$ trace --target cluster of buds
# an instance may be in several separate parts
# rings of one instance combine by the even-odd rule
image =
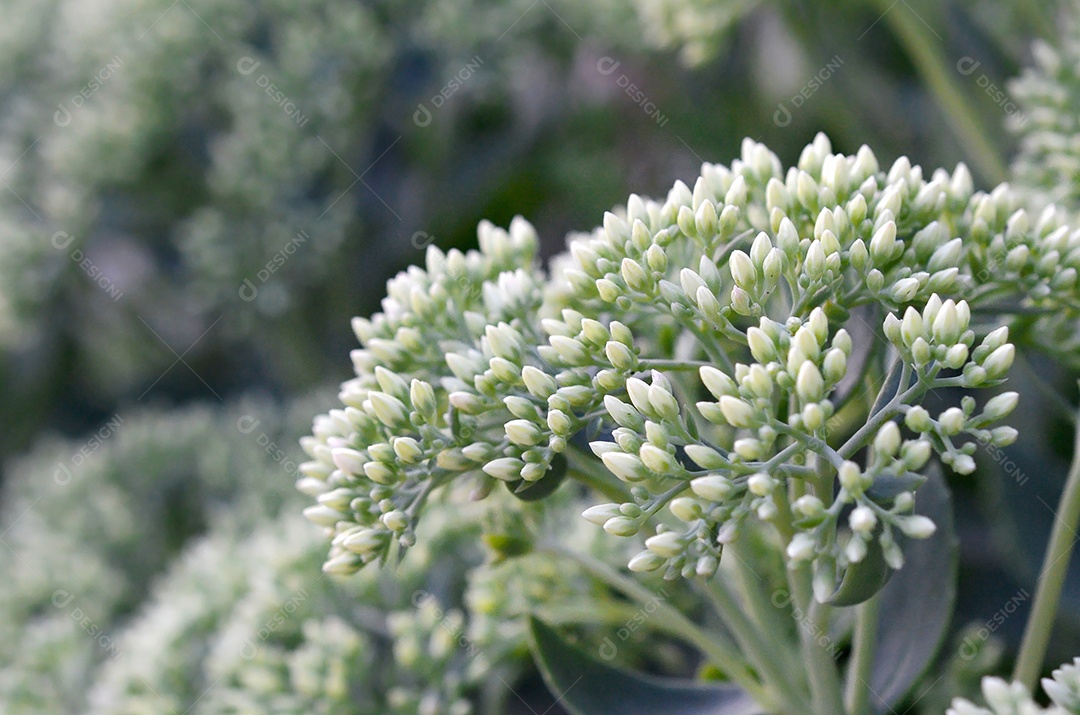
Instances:
[[[420,715],[470,715],[474,710],[467,696],[468,683],[464,676],[465,664],[455,662],[470,656],[469,640],[465,634],[466,626],[464,613],[456,609],[443,610],[433,596],[424,594],[413,610],[390,614],[387,619],[387,626],[393,638],[393,653],[396,670],[414,675],[419,679],[416,684],[398,684],[388,690],[386,696],[391,713],[416,713]]]
[[[981,689],[988,708],[980,707],[969,701],[957,698],[952,703],[947,715],[1011,715],[1015,713],[1026,715],[1067,715],[1080,712],[1080,657],[1053,671],[1052,678],[1045,678],[1040,682],[1053,704],[1045,708],[1038,704],[1024,685],[1017,683],[1009,683],[999,678],[989,677],[983,679]]]
[[[328,527],[334,540],[328,570],[348,572],[387,553],[390,543],[411,544],[417,513],[429,491],[453,480],[470,479],[474,497],[485,495],[501,481],[523,499],[546,497],[566,473],[621,480],[626,497],[588,509],[585,517],[616,536],[652,532],[631,567],[675,576],[711,573],[747,518],[794,526],[786,554],[790,562],[814,562],[821,594],[838,570],[863,559],[875,541],[894,568],[904,561],[898,535],[926,537],[934,526],[913,513],[914,493],[925,479],[920,473],[935,452],[958,473],[973,471],[975,443],[958,444],[960,434],[1001,447],[1016,438],[1014,429],[992,425],[1016,405],[1011,392],[990,400],[979,414],[972,396],[933,419],[919,402],[928,391],[945,387],[986,388],[1001,384],[1014,356],[1006,327],[979,335],[969,321],[973,307],[995,307],[1003,286],[978,274],[1001,247],[1073,261],[1072,236],[1045,217],[1031,226],[1007,188],[975,193],[966,167],[926,177],[904,157],[884,172],[869,148],[843,157],[820,135],[786,172],[773,152],[749,140],[731,167],[706,164],[692,188],[678,181],[662,202],[632,196],[589,235],[575,234],[543,288],[530,270],[534,237],[521,221],[505,233],[484,225],[480,253],[429,257],[428,272],[412,270],[393,283],[383,315],[357,324],[364,349],[353,356],[359,377],[341,391],[347,407],[319,420],[301,488],[321,501],[308,515]],[[849,324],[874,310],[885,311],[884,333],[902,368],[901,384],[856,434],[845,434],[871,378],[886,367],[876,330]],[[1021,279],[1062,287],[1070,281],[1020,265]],[[1067,300],[1052,290],[1044,300]],[[868,374],[849,376],[852,364]],[[916,434],[904,440],[901,424]]]

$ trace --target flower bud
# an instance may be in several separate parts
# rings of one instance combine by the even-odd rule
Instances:
[[[663,557],[651,551],[646,550],[638,553],[629,560],[627,566],[630,571],[640,573],[654,571],[664,565],[667,560]]]
[[[393,448],[395,453],[400,460],[406,464],[414,464],[420,461],[423,456],[423,451],[420,445],[416,439],[409,437],[398,437],[393,440]]]
[[[853,510],[849,518],[849,524],[852,530],[859,533],[866,534],[870,533],[876,525],[877,519],[874,513],[869,507],[863,506],[859,506]]]
[[[931,419],[927,410],[921,406],[916,405],[910,408],[905,417],[905,425],[914,432],[923,433],[930,431],[932,427]]]
[[[890,262],[892,258],[896,244],[896,226],[894,221],[887,221],[875,232],[870,242],[869,251],[871,257],[875,265],[882,266]]]
[[[689,497],[680,497],[673,500],[669,505],[669,509],[675,517],[684,522],[692,522],[701,518],[703,512],[700,504],[696,499]]]
[[[650,475],[648,471],[637,456],[621,452],[612,452],[602,454],[601,459],[607,469],[620,479],[629,482],[641,481]]]
[[[640,448],[639,457],[643,465],[651,471],[657,474],[664,475],[670,474],[679,470],[679,465],[673,456],[665,450],[651,444],[645,444]]]
[[[437,406],[434,390],[430,384],[421,380],[413,379],[410,384],[410,401],[414,410],[429,420],[434,416]]]
[[[961,324],[954,301],[948,299],[942,305],[934,319],[932,329],[934,337],[938,344],[951,346],[956,343],[966,326]]]
[[[635,431],[640,432],[644,427],[644,420],[638,411],[633,408],[612,395],[606,395],[604,399],[604,404],[605,408],[614,421],[621,426]]]
[[[775,361],[777,358],[776,346],[772,339],[762,330],[756,327],[750,327],[747,331],[747,338],[750,350],[755,360],[763,364]]]
[[[691,444],[685,446],[684,450],[689,458],[696,464],[705,469],[720,469],[730,467],[730,462],[726,459],[717,451],[704,445]]]
[[[840,467],[838,471],[838,476],[841,486],[849,492],[855,494],[860,493],[862,489],[862,476],[860,468],[855,462],[849,461],[845,461]]]
[[[773,492],[778,485],[778,481],[766,473],[757,473],[750,476],[747,481],[747,487],[750,492],[757,496],[767,496]]]
[[[373,391],[368,393],[368,399],[375,417],[387,427],[403,426],[408,420],[408,413],[403,403],[395,397],[382,392]]]
[[[726,395],[731,395],[733,396],[738,394],[738,387],[732,378],[715,367],[709,366],[702,366],[699,371],[702,382],[712,395],[718,399]]]
[[[900,445],[901,436],[898,427],[895,422],[889,421],[884,424],[879,430],[874,441],[874,449],[881,455],[887,457],[891,457],[895,455]]]
[[[642,266],[631,259],[627,257],[622,260],[620,267],[620,271],[624,281],[632,289],[641,292],[645,292],[650,284],[649,278]]]
[[[670,392],[654,382],[648,389],[648,399],[657,415],[664,419],[673,420],[677,420],[680,414],[680,407],[678,402]]]
[[[700,497],[712,502],[723,502],[733,490],[733,485],[730,480],[725,477],[718,475],[709,475],[693,479],[690,483],[691,490]]]
[[[609,519],[622,515],[619,509],[620,505],[615,503],[608,503],[589,507],[581,514],[586,520],[598,526],[603,526]]]
[[[733,279],[736,285],[742,289],[749,291],[753,290],[757,280],[757,272],[749,256],[745,252],[738,250],[734,250],[730,256],[729,261],[729,268]]]
[[[610,519],[603,524],[603,529],[610,535],[628,537],[637,534],[639,527],[638,522],[634,519],[623,516],[618,516]]]
[[[747,403],[735,397],[724,395],[719,398],[719,407],[728,423],[732,426],[738,428],[748,428],[752,426],[755,420],[755,410]]]
[[[505,425],[505,432],[509,440],[513,443],[522,446],[533,446],[539,443],[543,437],[543,433],[539,427],[531,421],[523,419],[510,420]]]
[[[681,535],[673,531],[667,531],[648,538],[645,542],[645,545],[648,550],[664,558],[673,558],[681,554],[685,548],[685,544]]]
[[[966,421],[966,417],[961,409],[953,407],[946,410],[939,415],[938,421],[942,432],[947,436],[954,436],[960,433],[963,429]]]
[[[1015,347],[1011,344],[1005,344],[993,351],[983,362],[982,367],[986,372],[986,378],[990,380],[998,379],[1004,376],[1013,363],[1015,356]]]
[[[907,303],[914,299],[918,292],[920,286],[917,278],[908,277],[897,281],[892,288],[892,296],[894,301],[898,303]]]
[[[809,278],[815,280],[823,276],[825,272],[825,256],[823,248],[819,240],[813,240],[809,246],[804,263],[804,271]]]
[[[800,399],[804,402],[817,402],[824,396],[824,380],[816,365],[809,361],[805,361],[800,368],[796,381],[796,391]]]
[[[906,536],[916,539],[924,539],[928,538],[934,534],[936,530],[936,526],[932,520],[927,517],[920,515],[914,515],[897,520],[900,528]]]
[[[800,532],[795,534],[787,546],[786,553],[789,559],[796,562],[809,561],[813,559],[816,553],[816,540],[810,535],[804,532]]]
[[[522,460],[515,458],[507,457],[494,460],[485,464],[482,468],[485,473],[494,478],[504,481],[515,481],[520,478],[520,473],[525,464]]]
[[[840,348],[831,348],[825,355],[823,362],[823,367],[824,377],[832,384],[839,382],[846,375],[847,365],[847,361],[845,353]]]

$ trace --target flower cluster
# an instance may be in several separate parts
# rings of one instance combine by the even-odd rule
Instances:
[[[1054,704],[1045,708],[1036,703],[1027,688],[1017,683],[1009,683],[999,678],[983,678],[982,689],[988,708],[980,707],[966,700],[955,699],[947,715],[1074,715],[1080,712],[1080,657],[1072,663],[1064,665],[1053,671],[1052,678],[1043,678],[1042,683],[1043,688]]]
[[[429,254],[427,272],[415,268],[391,282],[384,314],[354,323],[364,349],[353,354],[358,377],[343,386],[345,408],[318,419],[301,488],[320,500],[306,512],[334,538],[327,570],[345,574],[388,554],[392,543],[408,546],[423,500],[443,483],[469,483],[472,498],[482,498],[500,480],[523,499],[544,497],[566,473],[618,498],[586,509],[585,518],[619,537],[652,531],[630,567],[639,571],[662,570],[667,578],[715,572],[723,552],[750,516],[777,527],[791,564],[813,562],[817,597],[826,599],[847,567],[863,560],[875,545],[891,568],[903,565],[902,537],[926,538],[935,525],[913,512],[923,468],[934,454],[959,474],[973,472],[976,442],[1008,445],[1017,431],[996,423],[1017,405],[1016,393],[1002,393],[982,405],[971,395],[933,417],[921,403],[942,388],[990,389],[1002,384],[1015,355],[1008,328],[1017,309],[1024,311],[1025,325],[1074,325],[1080,238],[1050,209],[1033,222],[1008,187],[977,193],[964,166],[927,176],[903,157],[884,172],[869,148],[841,156],[820,135],[787,171],[766,147],[747,140],[741,159],[728,167],[706,164],[692,189],[679,181],[662,202],[633,196],[590,234],[571,234],[567,255],[557,257],[545,282],[532,266],[532,231],[518,219],[508,233],[483,223],[479,254]],[[991,317],[989,324],[972,320],[975,310]]]

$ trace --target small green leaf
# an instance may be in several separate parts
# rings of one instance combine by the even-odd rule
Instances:
[[[575,646],[566,643],[553,628],[535,618],[530,618],[530,640],[533,654],[546,683],[560,705],[574,715],[732,715],[759,715],[760,709],[738,686],[722,684],[707,684],[650,676],[629,671],[603,663]],[[609,641],[611,649],[599,648],[600,655],[614,654],[615,644]]]
[[[926,540],[907,540],[904,547],[905,564],[881,591],[875,657],[870,679],[872,705],[877,713],[891,713],[927,669],[943,642],[955,606],[958,559],[958,541],[955,535],[951,496],[940,470],[935,467],[930,473],[928,481],[917,493],[916,512],[932,519],[937,526],[936,532]]]
[[[848,565],[836,590],[826,602],[835,606],[851,606],[864,602],[883,589],[894,572],[886,564],[879,539],[880,525],[867,544],[867,553],[861,561]]]

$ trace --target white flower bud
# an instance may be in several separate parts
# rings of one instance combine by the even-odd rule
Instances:
[[[747,338],[750,350],[755,360],[763,364],[775,361],[777,358],[776,346],[772,339],[762,329],[755,327],[750,327],[747,331]]]
[[[820,342],[809,324],[805,324],[797,330],[792,338],[791,344],[793,348],[798,349],[807,359],[816,360],[820,352]]]
[[[610,535],[628,537],[637,534],[639,526],[636,520],[625,516],[617,516],[610,519],[603,524],[603,529]]]
[[[630,559],[627,566],[630,571],[640,573],[654,571],[667,563],[665,558],[651,551],[646,550],[638,553]]]
[[[803,495],[792,504],[793,509],[798,513],[807,518],[814,519],[822,517],[825,513],[825,506],[821,499],[812,495]]]
[[[875,232],[870,242],[869,249],[870,255],[875,265],[880,266],[888,264],[892,258],[896,244],[896,226],[894,221],[887,221]]]
[[[808,534],[803,532],[799,532],[793,536],[787,547],[786,552],[789,559],[796,562],[810,561],[814,558],[816,551],[816,542],[814,538]]]
[[[867,553],[867,548],[866,543],[862,538],[853,537],[849,541],[845,548],[845,556],[850,563],[859,563],[864,559]]]
[[[542,399],[546,399],[557,391],[558,386],[553,376],[533,366],[527,366],[522,369],[522,378],[527,389],[533,396]]]
[[[823,426],[825,421],[825,415],[819,403],[809,403],[804,406],[800,413],[800,416],[803,422],[803,427],[810,432],[815,432]]]
[[[931,455],[932,449],[931,443],[927,440],[914,440],[906,443],[901,451],[901,458],[905,467],[912,471],[920,470],[928,461]]]
[[[907,303],[914,299],[918,292],[920,286],[917,278],[909,277],[897,281],[892,288],[892,296],[894,301],[898,303]]]
[[[954,302],[950,299],[944,302],[934,318],[932,329],[933,335],[938,344],[947,345],[955,344],[966,326],[961,325],[960,319]]]
[[[847,365],[847,359],[845,354],[840,348],[833,348],[826,352],[823,362],[823,373],[828,382],[834,384],[840,381],[846,375]]]
[[[510,420],[505,425],[505,432],[509,440],[513,443],[522,446],[533,446],[539,443],[543,437],[543,433],[539,427],[531,421],[523,419]]]
[[[400,510],[393,510],[382,515],[381,520],[384,525],[392,532],[399,533],[405,530],[409,523],[409,519],[405,512]]]
[[[936,526],[932,520],[922,515],[913,515],[899,520],[899,525],[904,534],[911,538],[918,539],[925,539],[930,537],[936,530]]]
[[[303,511],[303,516],[314,524],[321,526],[332,527],[339,521],[346,519],[346,515],[336,510],[321,504],[307,507]]]
[[[712,502],[723,502],[733,490],[733,484],[725,477],[718,475],[708,475],[693,479],[690,483],[691,490],[697,495],[702,498]]]
[[[817,402],[823,397],[825,385],[824,380],[816,365],[809,361],[805,361],[800,368],[796,381],[796,391],[800,399],[804,402]]]
[[[742,438],[735,441],[733,445],[733,451],[745,460],[758,460],[763,454],[764,450],[764,446],[761,441],[754,438]]]
[[[902,324],[900,319],[893,313],[889,313],[886,317],[883,324],[883,331],[887,339],[894,344],[902,344],[903,339],[902,332]]]
[[[763,398],[767,398],[772,394],[773,388],[773,382],[767,370],[758,364],[751,366],[748,373],[743,382],[744,386],[746,386],[753,395]]]
[[[671,393],[661,385],[654,382],[648,389],[648,399],[656,413],[661,419],[677,420],[680,414],[680,407],[678,402]]]
[[[901,325],[901,334],[904,344],[909,346],[918,338],[924,336],[924,324],[921,314],[914,308],[909,306],[905,312]]]
[[[640,448],[639,455],[642,464],[651,471],[657,474],[665,475],[675,472],[679,469],[679,465],[673,456],[665,450],[654,445],[646,443]]]
[[[942,362],[949,368],[954,369],[960,369],[967,361],[969,354],[968,347],[962,343],[957,343],[948,349]]]
[[[961,475],[965,475],[973,473],[976,467],[975,461],[970,455],[962,454],[956,454],[950,466],[954,472]]]
[[[849,461],[845,461],[838,470],[838,475],[839,481],[842,487],[849,492],[855,494],[861,492],[862,486],[862,476],[860,467],[855,462]]]
[[[956,407],[953,407],[946,410],[939,415],[938,421],[942,432],[948,436],[954,436],[958,434],[963,430],[966,420],[966,418],[962,410]]]
[[[648,550],[664,558],[673,558],[681,554],[685,549],[685,544],[681,535],[673,531],[667,531],[648,538],[645,542],[645,545]]]
[[[710,366],[702,366],[699,371],[702,382],[712,395],[718,399],[726,395],[734,395],[738,394],[738,387],[731,377],[714,367]]]
[[[564,437],[569,437],[573,430],[573,423],[570,417],[562,410],[552,409],[548,411],[547,420],[548,428],[557,435]]]
[[[554,335],[549,338],[549,342],[560,358],[570,365],[581,365],[589,362],[589,354],[582,342],[574,338],[560,335]]]
[[[638,432],[644,428],[644,420],[640,414],[634,408],[611,395],[606,395],[604,399],[604,404],[605,408],[614,421],[621,426]]]
[[[1015,347],[1011,344],[1005,344],[993,351],[985,360],[982,364],[982,368],[986,371],[986,377],[991,380],[998,379],[1004,376],[1013,363],[1015,356]]]
[[[823,276],[825,272],[825,256],[823,248],[819,240],[813,240],[809,246],[804,263],[804,271],[810,278],[815,280]]]
[[[608,303],[614,303],[622,294],[621,288],[614,282],[605,278],[595,280],[595,285],[601,299]]]
[[[986,336],[982,342],[981,345],[991,352],[1005,345],[1008,341],[1009,331],[1008,327],[1004,326],[993,331]]]
[[[581,516],[591,523],[601,527],[610,519],[621,515],[620,505],[616,503],[607,503],[605,504],[595,505],[586,509]]]
[[[393,449],[398,458],[405,464],[414,464],[420,461],[423,456],[423,451],[419,443],[416,439],[409,437],[398,437],[393,440]]]
[[[983,414],[987,420],[995,420],[1000,419],[1010,414],[1016,407],[1020,396],[1015,392],[1006,392],[998,395],[988,401],[984,408]]]
[[[386,543],[386,538],[385,533],[374,529],[365,529],[346,538],[342,543],[342,547],[355,554],[361,555],[365,555],[374,553]]]
[[[494,460],[485,464],[482,468],[485,473],[494,478],[506,481],[515,481],[520,478],[521,469],[526,465],[522,460],[515,458],[507,457]]]
[[[648,471],[637,456],[630,454],[615,451],[602,454],[601,459],[607,469],[620,479],[629,482],[640,481],[650,475]]]
[[[373,391],[368,393],[368,399],[375,417],[381,422],[388,427],[400,426],[408,421],[408,413],[403,403],[395,397],[382,392]]]
[[[705,200],[698,208],[695,217],[696,228],[699,236],[710,239],[716,234],[718,222],[718,219],[715,206],[712,201]]]
[[[701,518],[703,513],[701,505],[696,499],[689,497],[681,497],[675,499],[670,503],[668,508],[675,517],[684,522],[692,522]]]
[[[866,534],[870,533],[876,525],[877,519],[874,513],[869,507],[863,506],[859,506],[853,510],[849,518],[849,524],[852,530],[859,533]]]
[[[704,445],[691,444],[684,447],[685,451],[688,457],[696,464],[705,469],[719,469],[728,467],[730,464],[720,453],[713,449]]]
[[[757,496],[767,496],[773,492],[778,485],[778,481],[766,473],[757,473],[750,476],[747,481],[747,487],[750,492]]]
[[[752,426],[755,420],[755,411],[748,403],[735,397],[724,395],[718,399],[719,406],[725,418],[730,425],[737,428],[748,428]]]
[[[913,432],[924,433],[929,431],[932,427],[931,419],[927,410],[921,406],[916,406],[910,407],[905,416],[905,423]]]
[[[335,466],[346,474],[355,476],[363,473],[363,467],[365,460],[362,454],[355,450],[347,448],[333,448],[331,451],[331,457]]]
[[[767,286],[771,287],[776,285],[782,273],[784,264],[784,253],[778,248],[772,248],[766,256],[762,268],[765,281]]]
[[[649,287],[650,283],[649,277],[640,264],[627,257],[622,260],[620,267],[620,271],[623,279],[630,288],[637,291],[644,292]]]
[[[923,365],[929,363],[933,354],[929,344],[926,340],[920,337],[915,340],[911,347],[911,352],[914,362],[919,365]]]
[[[734,281],[737,286],[745,290],[749,291],[753,290],[757,280],[757,272],[749,256],[744,252],[740,250],[732,251],[729,260],[729,268]]]
[[[874,441],[874,448],[881,456],[891,457],[895,455],[900,446],[901,436],[896,422],[888,421],[879,430]]]

